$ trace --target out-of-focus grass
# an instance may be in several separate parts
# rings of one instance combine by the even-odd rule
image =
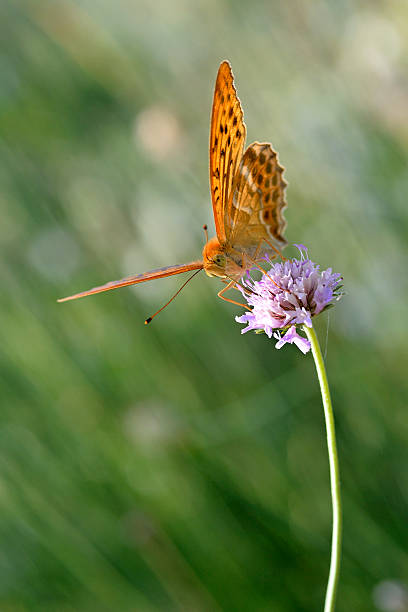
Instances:
[[[123,275],[195,258],[203,247],[202,223],[212,223],[208,189],[207,146],[212,90],[219,61],[230,58],[245,113],[249,140],[271,140],[288,171],[288,241],[308,244],[312,258],[343,273],[348,294],[330,316],[327,359],[336,415],[344,497],[344,551],[338,611],[407,610],[407,453],[406,269],[408,157],[407,5],[397,2],[200,2],[3,1],[0,8],[0,235],[2,287],[0,337],[1,426],[0,431],[0,608],[9,612],[33,611],[156,610],[264,612],[321,609],[328,569],[331,522],[323,416],[311,359],[288,347],[278,353],[266,338],[241,334],[234,317],[238,309],[215,298],[219,285],[202,275],[147,329],[142,320],[167,300],[181,280],[171,279],[59,306],[56,298]],[[317,324],[324,344],[327,318]]]

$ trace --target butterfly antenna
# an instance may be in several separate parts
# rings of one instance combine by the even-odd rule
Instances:
[[[152,315],[145,320],[145,325],[149,324],[155,317],[171,303],[184,288],[202,269],[203,268],[200,268],[193,273],[183,284],[178,290],[170,299],[167,303]]]
[[[204,223],[203,228],[205,235],[206,239],[206,242],[208,242],[208,228],[206,224],[205,225]]]

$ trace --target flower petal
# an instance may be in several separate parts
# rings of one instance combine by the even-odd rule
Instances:
[[[284,344],[288,343],[292,344],[293,343],[305,354],[310,350],[311,346],[310,342],[305,338],[297,334],[296,327],[292,325],[288,330],[284,336],[280,337],[278,341],[275,346],[276,349],[280,349]],[[275,338],[280,336],[274,334]]]

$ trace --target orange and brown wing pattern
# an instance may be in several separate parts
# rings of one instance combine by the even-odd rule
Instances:
[[[277,155],[269,143],[255,143],[249,145],[245,152],[234,181],[232,192],[227,205],[225,222],[227,241],[232,248],[241,249],[248,252],[256,249],[265,238],[279,249],[286,245],[286,239],[282,236],[287,223],[282,213],[287,204],[285,198],[285,189],[287,184],[283,176],[284,169],[279,163]],[[261,255],[268,247],[265,241],[261,246]]]
[[[67,297],[58,299],[57,302],[64,302],[115,289],[151,280],[158,279],[194,270],[198,270],[203,268],[203,262],[200,260],[189,263],[165,267],[163,268],[157,269],[141,274],[131,276],[115,281],[111,281],[105,284]]]
[[[226,239],[225,226],[224,228],[225,211],[231,191],[233,180],[241,161],[246,135],[246,129],[243,119],[243,113],[240,102],[237,96],[230,64],[224,60],[219,68],[215,86],[210,131],[210,185],[216,231],[220,243],[225,243]]]

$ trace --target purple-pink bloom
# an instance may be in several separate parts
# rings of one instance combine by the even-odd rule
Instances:
[[[300,252],[300,259],[287,260],[281,263],[273,263],[267,258],[268,262],[271,266],[270,270],[258,281],[248,278],[241,281],[244,288],[241,292],[252,309],[239,317],[235,321],[248,324],[240,333],[252,330],[263,330],[270,338],[274,337],[278,339],[276,348],[280,348],[286,343],[294,343],[304,354],[310,350],[310,342],[296,332],[296,325],[305,325],[312,328],[312,317],[316,316],[335,301],[341,297],[340,288],[341,276],[337,273],[333,273],[331,268],[320,272],[320,266],[309,259],[306,248],[302,245],[296,245]],[[282,337],[280,330],[284,328],[288,330]]]

